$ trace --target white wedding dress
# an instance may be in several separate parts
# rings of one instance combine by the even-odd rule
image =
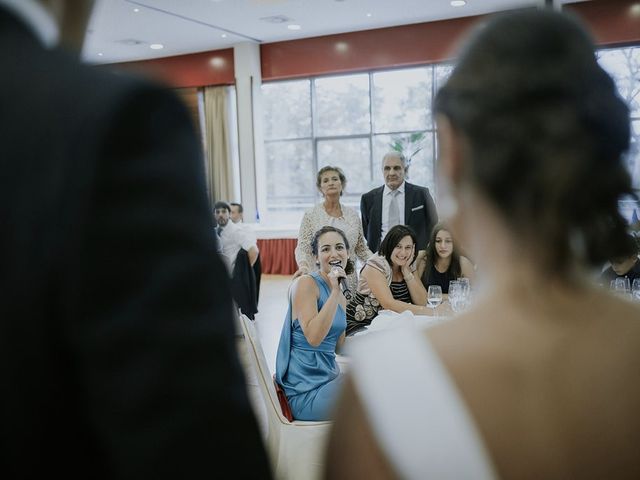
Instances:
[[[488,480],[498,478],[474,422],[448,373],[421,330],[408,325],[381,332],[373,332],[354,339],[349,343],[349,354],[352,358],[349,369],[377,441],[400,477],[407,479],[461,479]]]

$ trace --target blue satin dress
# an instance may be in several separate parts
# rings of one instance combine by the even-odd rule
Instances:
[[[276,380],[284,388],[294,419],[298,420],[317,421],[329,419],[332,407],[338,395],[342,380],[335,356],[336,344],[346,328],[346,315],[342,306],[338,305],[331,328],[320,346],[314,347],[307,342],[298,320],[292,318],[292,303],[290,298],[288,310],[282,330],[276,357]],[[330,296],[331,290],[318,271],[310,274],[317,284],[320,293],[317,304],[318,312]]]

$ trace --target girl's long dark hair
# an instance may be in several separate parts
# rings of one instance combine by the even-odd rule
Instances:
[[[453,245],[451,260],[451,262],[447,271],[452,278],[458,278],[461,276],[460,255],[457,247],[457,243],[451,231],[444,222],[438,222],[433,228],[431,232],[429,242],[426,249],[426,265],[421,280],[426,287],[428,284],[428,279],[431,268],[435,263],[438,256],[435,245],[435,240],[438,232],[443,230],[448,232],[452,235]]]

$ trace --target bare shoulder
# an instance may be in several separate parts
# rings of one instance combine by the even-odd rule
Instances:
[[[380,267],[376,264],[371,263],[367,262],[367,264],[363,268],[361,272],[361,276],[365,278],[369,282],[376,279],[380,280],[384,280],[385,276]]]
[[[317,295],[319,291],[316,283],[312,276],[307,274],[304,274],[294,279],[290,287],[291,297],[295,299],[303,298],[313,293]]]
[[[461,267],[465,267],[465,266],[470,268],[473,269],[474,267],[473,263],[466,257],[464,256],[460,256],[459,260],[460,260]]]
[[[593,290],[574,298],[555,297],[538,305],[526,305],[511,301],[481,303],[467,313],[429,329],[425,334],[459,391],[483,437],[499,472],[505,477],[518,478],[530,475],[540,478],[604,478],[603,472],[619,463],[638,468],[636,456],[628,446],[640,443],[640,415],[636,412],[640,399],[640,384],[635,380],[640,367],[640,307],[614,297],[606,292]],[[560,458],[548,454],[554,451],[568,452],[568,456]],[[535,465],[531,471],[521,470],[521,465]],[[524,433],[536,431],[536,440]]]

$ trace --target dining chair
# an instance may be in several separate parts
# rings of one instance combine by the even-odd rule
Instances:
[[[271,373],[254,323],[246,315],[240,314],[239,320],[247,352],[249,366],[254,369],[259,391],[265,407],[267,418],[267,424],[263,431],[264,439],[271,461],[275,476],[279,479],[319,479],[323,469],[324,451],[331,425],[331,421],[289,421],[282,412]]]

